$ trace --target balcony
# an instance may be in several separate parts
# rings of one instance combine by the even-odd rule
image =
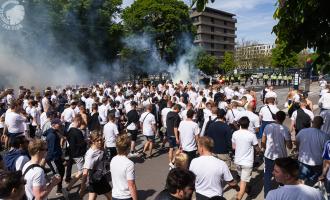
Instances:
[[[206,34],[213,35],[222,36],[236,38],[236,35],[234,34],[219,32],[215,31],[215,32],[208,31],[204,29],[200,29],[200,27],[197,31],[197,34]]]

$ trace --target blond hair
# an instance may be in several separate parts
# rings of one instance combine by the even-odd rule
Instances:
[[[174,164],[176,168],[187,169],[188,167],[188,163],[189,159],[187,154],[182,152],[180,152],[176,154]]]

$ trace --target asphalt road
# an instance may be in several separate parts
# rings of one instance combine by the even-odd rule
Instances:
[[[160,191],[164,189],[166,177],[169,169],[167,155],[167,150],[156,150],[152,159],[148,160],[138,159],[134,159],[136,170],[136,182],[138,191],[138,195],[140,200],[152,200]],[[263,166],[262,164],[254,170],[252,175],[251,186],[252,184],[251,192],[249,196],[245,195],[243,199],[255,199],[259,200],[263,199]],[[275,90],[278,95],[278,107],[284,110],[284,103],[288,92],[288,88],[279,88]],[[317,104],[318,99],[319,89],[317,83],[313,83],[311,87],[311,91],[309,95],[314,104]],[[228,199],[235,197],[236,192],[232,190],[225,187],[224,197]],[[77,195],[74,193],[78,190],[78,186],[70,191],[70,199],[78,199]],[[55,195],[55,188],[50,195],[48,199],[61,199],[64,197]],[[138,140],[138,148],[142,148],[142,145],[144,138],[140,136]],[[317,115],[319,112],[317,106],[314,106],[315,111],[313,113]],[[289,125],[290,121],[287,118],[284,124]],[[96,198],[99,199],[105,199],[104,195]],[[84,199],[88,199],[88,195],[85,195]],[[258,105],[262,105],[260,101],[258,101]],[[258,98],[260,97],[260,93],[258,93]]]

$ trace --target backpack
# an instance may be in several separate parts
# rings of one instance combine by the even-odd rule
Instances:
[[[209,116],[209,119],[205,127],[205,131],[204,132],[206,136],[207,134],[207,132],[211,124],[217,121],[217,118],[216,118],[212,120],[211,121],[211,116]]]
[[[296,131],[296,135],[301,129],[305,128],[309,128],[311,124],[311,119],[309,115],[305,113],[303,109],[299,108],[298,110],[297,108],[297,114],[295,127]]]
[[[15,167],[16,161],[20,156],[25,155],[21,150],[15,149],[10,151],[4,156],[4,158],[5,168],[9,171],[16,171],[16,165]]]

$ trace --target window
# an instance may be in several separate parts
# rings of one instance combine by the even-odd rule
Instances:
[[[224,29],[224,33],[227,33],[227,29]]]
[[[214,32],[214,27],[211,27],[211,32]]]
[[[211,35],[211,40],[214,40],[214,35]]]
[[[227,49],[227,45],[224,45],[224,49]]]
[[[214,18],[211,17],[211,22],[214,23]]]
[[[227,41],[227,37],[224,37],[224,41]]]
[[[215,44],[211,43],[211,49],[214,49],[214,45]]]
[[[224,25],[227,25],[227,21],[224,21]]]
[[[211,55],[214,56],[216,54],[213,52],[211,52]]]

